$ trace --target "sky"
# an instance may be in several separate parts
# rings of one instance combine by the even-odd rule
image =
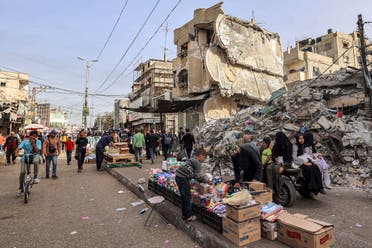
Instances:
[[[85,87],[85,63],[77,58],[77,56],[91,60],[96,59],[104,45],[125,3],[127,4],[108,44],[97,62],[90,67],[89,92],[110,95],[125,95],[130,92],[134,75],[133,70],[137,64],[151,58],[162,59],[165,40],[165,31],[162,27],[144,50],[136,57],[147,41],[179,0],[71,0],[59,1],[37,0],[30,1],[18,0],[0,0],[0,69],[4,70],[11,69],[29,73],[31,81],[71,90],[83,92]],[[309,37],[317,37],[325,34],[330,27],[335,31],[350,33],[356,29],[357,14],[362,14],[365,21],[372,21],[372,0],[315,0],[311,1],[291,0],[226,0],[222,8],[226,14],[249,20],[253,17],[261,27],[280,34],[283,49],[299,40]],[[169,59],[176,57],[176,47],[173,42],[173,31],[191,19],[196,8],[207,8],[219,2],[211,0],[183,0],[175,10],[167,21],[169,30],[166,41]],[[56,93],[54,89],[37,94],[37,102],[49,102],[53,106],[59,106],[68,113],[70,122],[80,124],[83,99],[82,95]],[[87,100],[93,114],[88,119],[88,124],[92,124],[95,115],[108,111],[113,111],[114,100],[119,97],[110,97],[94,96]],[[128,49],[136,34],[155,5],[155,9],[132,46]],[[372,36],[372,24],[366,25],[366,34]],[[125,52],[126,53],[116,70],[112,71]],[[31,82],[31,87],[39,86]],[[121,77],[114,82],[121,72]],[[104,82],[103,88],[98,87]]]

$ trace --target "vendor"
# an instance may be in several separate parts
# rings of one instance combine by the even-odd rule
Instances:
[[[110,134],[108,135],[104,135],[98,142],[96,146],[96,163],[97,171],[102,171],[102,170],[101,166],[104,158],[104,151],[105,147],[111,145],[115,147],[115,146],[113,143],[113,138],[114,138],[116,133],[115,132],[113,129],[110,129],[108,133]]]
[[[201,168],[201,162],[203,162],[207,154],[204,149],[200,148],[195,151],[195,157],[191,158],[186,161],[184,165],[182,165],[177,169],[175,173],[176,175],[175,179],[181,196],[182,208],[182,218],[187,221],[192,221],[196,218],[191,214],[192,203],[191,198],[190,179],[196,179],[200,178]]]
[[[241,172],[243,172],[243,176],[242,180],[243,182],[258,181],[262,181],[262,165],[260,156],[259,151],[257,147],[252,140],[252,134],[255,132],[251,129],[247,129],[244,131],[243,140],[244,144],[240,146],[239,150],[239,154],[234,163],[234,171],[235,183],[238,184],[241,179]]]

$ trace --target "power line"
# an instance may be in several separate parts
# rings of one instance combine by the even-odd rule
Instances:
[[[64,94],[71,94],[84,95],[84,93],[82,92],[66,89],[43,83],[41,83],[31,80],[27,80],[31,83],[36,85],[49,87],[52,90],[59,90],[64,92],[57,92],[59,91],[53,92],[49,92],[51,93]],[[87,94],[90,96],[113,97],[125,97],[128,95],[124,94],[112,94],[108,95],[102,94],[95,94],[91,93],[93,94]],[[20,73],[24,73],[17,70],[12,68],[1,65],[0,66],[0,67],[4,68],[13,72]],[[7,75],[7,79],[19,79],[18,77],[10,76],[12,75]],[[39,77],[34,76],[30,74],[29,75],[33,77],[38,78],[42,80],[48,81],[50,81]],[[25,73],[25,74],[29,74],[28,73]]]
[[[125,52],[123,53],[121,57],[112,70],[105,79],[95,91],[95,93],[105,85],[108,80],[120,64],[134,43],[137,39],[139,35],[142,31],[144,27],[147,23],[150,18],[158,5],[160,1],[161,0],[157,0],[157,1],[150,12],[146,18],[144,22],[140,28],[137,32],[135,36],[132,40]]]
[[[159,31],[161,29],[178,6],[183,0],[179,0],[163,21],[155,31],[152,35],[147,41],[144,46],[137,54],[134,58],[124,70],[120,73],[118,77],[116,77],[114,81],[101,91],[103,92],[110,88],[111,86],[117,82],[120,78],[128,69],[134,62],[148,45],[151,41],[156,35]]]
[[[123,13],[126,8],[127,4],[129,0],[126,0],[126,1],[123,6],[119,15],[110,33],[103,47],[96,58],[96,60],[100,60],[99,59],[106,47],[112,36],[114,31],[116,28],[116,27],[120,20]]]

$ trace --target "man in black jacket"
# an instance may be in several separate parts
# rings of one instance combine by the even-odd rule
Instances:
[[[195,140],[193,135],[191,133],[189,129],[186,129],[186,134],[183,136],[181,141],[182,141],[183,146],[186,150],[189,159],[191,157],[191,153],[194,145],[195,144]]]
[[[154,134],[154,130],[151,130],[148,139],[147,137],[147,142],[148,142],[147,146],[149,150],[151,162],[153,164],[155,160],[156,152],[156,147],[158,146],[158,142],[160,138],[155,132]]]
[[[254,132],[251,130],[245,130],[243,138],[244,144],[240,146],[240,151],[236,161],[238,166],[234,165],[235,182],[239,184],[241,177],[241,171],[243,171],[243,182],[258,181],[262,181],[262,163],[260,157],[259,151],[255,144],[251,140],[251,134]]]

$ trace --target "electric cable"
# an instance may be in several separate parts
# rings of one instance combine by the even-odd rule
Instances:
[[[103,92],[110,88],[113,85],[117,82],[120,78],[128,69],[134,62],[148,45],[169,18],[171,15],[183,0],[179,0],[163,21],[151,36],[147,41],[140,51],[137,54],[125,69],[119,74],[117,78],[114,79],[114,81],[101,91]]]
[[[120,64],[127,54],[137,39],[147,23],[150,18],[154,12],[160,2],[160,0],[157,0],[157,1],[146,18],[144,22],[140,28],[137,32],[135,36],[130,43],[125,52],[124,52],[119,60],[111,71],[100,85],[94,92],[95,93],[105,85],[108,80]]]
[[[115,31],[116,27],[118,24],[124,11],[125,10],[129,0],[126,0],[117,19],[108,37],[107,38],[105,43],[103,47],[99,53],[96,58],[96,60],[100,60],[99,59],[101,56],[106,47],[112,36],[114,31]]]

